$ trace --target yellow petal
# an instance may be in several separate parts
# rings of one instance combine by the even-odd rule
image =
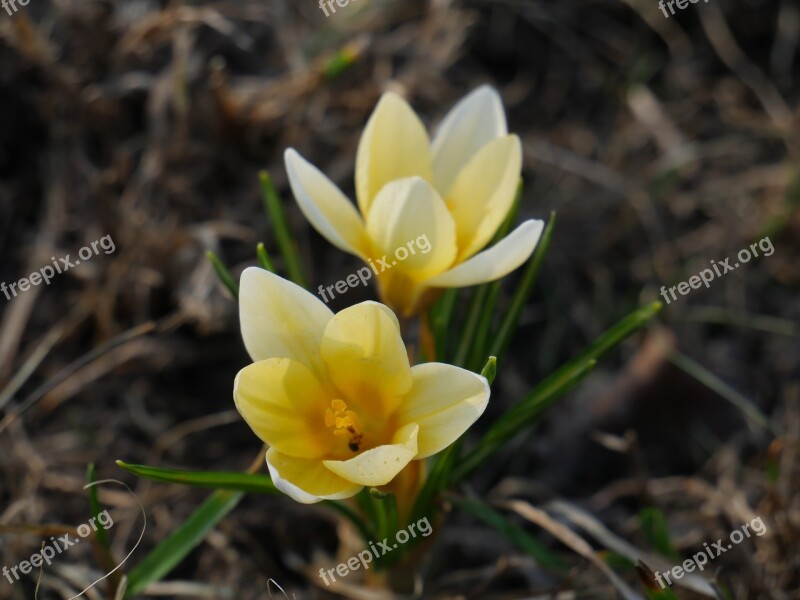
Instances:
[[[455,224],[440,196],[427,182],[419,177],[398,180],[387,184],[375,199],[367,219],[367,230],[376,251],[385,255],[372,257],[374,265],[379,266],[378,259],[383,258],[391,269],[401,270],[411,278],[420,281],[443,272],[453,263],[457,252]],[[381,265],[379,271],[388,267]]]
[[[425,282],[429,287],[464,287],[495,280],[504,276],[518,267],[528,259],[539,241],[545,222],[538,220],[527,220],[505,238],[489,249],[482,252],[453,268]]]
[[[325,427],[324,416],[330,401],[330,395],[321,385],[310,370],[297,361],[284,358],[274,358],[254,363],[240,371],[234,383],[234,399],[237,409],[258,437],[281,453],[300,458],[320,458],[330,452],[334,442],[332,433]]]
[[[490,395],[489,384],[484,377],[455,366],[438,363],[425,363],[412,368],[414,382],[412,390],[402,404],[398,414],[399,424],[417,423],[419,427],[417,459],[425,458],[437,453],[454,443],[482,414],[487,406]]]
[[[397,317],[386,307],[371,300],[348,308],[336,314],[328,324],[321,343],[321,353],[331,379],[336,386],[345,396],[344,400],[359,416],[368,436],[372,433],[370,423],[385,420],[398,406],[402,397],[411,389],[412,378],[406,349],[401,337]]]
[[[437,130],[432,143],[433,176],[436,187],[443,196],[447,196],[451,186],[460,172],[478,150],[493,140],[507,134],[507,127],[502,102],[497,92],[489,86],[482,86],[463,98],[446,116]]]
[[[355,484],[340,477],[329,470],[320,461],[290,457],[270,448],[267,453],[266,458],[268,468],[273,481],[277,488],[298,502],[305,504],[312,504],[326,499],[337,500],[348,498],[357,494],[363,486]]]
[[[324,461],[324,466],[334,473],[347,480],[356,484],[371,486],[386,485],[417,455],[417,436],[420,428],[415,424],[409,423],[397,431],[393,438],[392,443],[368,450],[346,461],[338,461],[328,460]]]
[[[314,166],[308,162],[293,149],[288,149],[285,154],[285,162],[291,186],[298,205],[305,216],[315,229],[332,244],[343,251],[365,258],[369,252],[364,224],[355,207],[333,182]]]
[[[431,181],[431,162],[428,136],[423,124],[405,100],[395,93],[387,93],[382,96],[368,122],[359,144],[356,160],[356,189],[359,206],[363,216],[368,214],[372,201],[384,185],[393,180],[413,176],[418,176]]]
[[[456,225],[458,249],[458,263],[473,255],[489,242],[507,216],[512,206],[520,176],[522,163],[522,151],[519,139],[516,135],[509,135],[490,142],[475,154],[458,176],[446,198],[446,203]]]
[[[254,361],[277,357],[297,360],[313,371],[320,380],[324,380],[324,369],[319,352],[320,345],[324,331],[333,314],[324,303],[302,288],[263,269],[252,267],[245,270],[241,277],[239,303],[242,335],[246,349]]]

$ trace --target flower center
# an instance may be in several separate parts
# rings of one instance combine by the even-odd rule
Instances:
[[[331,401],[330,407],[326,410],[325,417],[325,425],[329,428],[333,428],[334,435],[349,438],[348,445],[351,451],[358,452],[360,448],[361,442],[363,437],[361,424],[355,412],[349,409],[344,401],[338,398]]]

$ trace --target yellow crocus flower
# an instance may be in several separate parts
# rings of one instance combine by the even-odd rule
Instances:
[[[360,141],[356,157],[355,184],[358,208],[319,170],[291,148],[286,151],[285,160],[290,183],[300,209],[316,230],[335,246],[366,261],[386,255],[390,257],[413,240],[426,236],[433,248],[427,253],[416,253],[401,261],[393,261],[393,267],[377,274],[381,299],[406,317],[426,308],[425,292],[432,289],[469,286],[499,279],[521,265],[532,253],[543,231],[543,221],[529,219],[491,248],[482,252],[510,211],[521,172],[522,154],[519,137],[508,134],[502,103],[496,91],[484,85],[460,101],[444,119],[431,142],[423,124],[405,100],[393,93],[384,94],[373,112]],[[427,294],[428,302],[436,294]]]
[[[365,486],[387,485],[412,461],[424,459],[448,447],[482,415],[491,393],[486,378],[448,364],[428,363],[411,367],[395,313],[377,302],[363,302],[333,315],[326,305],[304,289],[265,270],[250,267],[242,273],[240,289],[240,315],[243,340],[254,363],[240,371],[233,386],[236,407],[257,436],[270,446],[265,458],[276,487],[302,504],[353,496]]]

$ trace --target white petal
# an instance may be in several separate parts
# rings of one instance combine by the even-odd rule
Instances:
[[[508,135],[497,139],[487,144],[477,152],[459,174],[445,200],[456,225],[459,253],[457,261],[460,262],[472,256],[488,244],[507,216],[513,204],[521,173],[522,151],[519,138],[515,135]]]
[[[443,196],[447,195],[451,186],[462,169],[479,149],[491,141],[507,134],[507,126],[502,101],[496,90],[489,86],[481,86],[459,101],[442,121],[433,140],[431,148],[433,159],[433,175],[436,188]]]
[[[442,363],[425,363],[413,367],[412,372],[414,383],[411,391],[404,401],[398,413],[399,423],[419,423],[418,448],[417,459],[425,458],[435,454],[454,443],[483,413],[488,403],[490,392],[488,381],[483,377],[465,369]]]
[[[431,182],[431,163],[429,139],[425,127],[413,110],[403,98],[393,93],[387,93],[382,96],[369,120],[359,143],[356,160],[356,187],[358,204],[363,216],[368,214],[372,201],[384,185],[394,180],[408,177],[419,176]]]
[[[393,181],[385,186],[374,200],[367,219],[367,230],[376,251],[384,253],[391,267],[406,273],[411,279],[420,281],[442,272],[453,264],[457,250],[455,224],[443,200],[432,186],[420,177],[413,177]],[[395,260],[404,256],[403,260]]]
[[[242,272],[239,297],[241,330],[245,346],[253,361],[259,361],[274,358],[288,358],[298,361],[313,371],[321,381],[326,381],[327,377],[320,354],[320,346],[324,332],[333,315],[323,302],[304,289],[291,282],[260,268],[251,267]]]
[[[368,255],[365,229],[364,224],[355,207],[331,180],[293,149],[289,148],[285,154],[285,163],[292,190],[301,211],[316,230],[332,244],[343,251],[356,255],[364,259]]]
[[[539,220],[527,220],[505,238],[489,249],[482,252],[453,268],[424,282],[428,287],[464,287],[495,280],[501,278],[521,265],[530,257],[540,238],[544,227],[544,222]]]
[[[395,434],[391,444],[379,446],[363,452],[351,459],[344,461],[335,461],[331,460],[323,461],[326,467],[344,479],[361,485],[378,486],[388,484],[417,454],[417,437],[419,430],[419,426],[410,422],[398,430]]]
[[[354,496],[364,487],[345,480],[328,470],[320,461],[289,457],[271,448],[267,451],[266,460],[269,472],[273,482],[278,489],[298,502],[305,504],[310,504],[326,500],[339,500]]]

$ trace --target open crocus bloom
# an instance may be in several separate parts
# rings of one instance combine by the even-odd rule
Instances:
[[[393,480],[411,461],[425,459],[450,445],[476,421],[487,405],[490,392],[486,378],[454,366],[431,362],[411,367],[395,314],[383,304],[367,301],[334,314],[320,300],[302,288],[264,270],[250,267],[242,274],[240,290],[240,313],[243,342],[255,362],[238,373],[234,386],[234,400],[239,411],[258,437],[270,446],[265,459],[276,487],[302,504],[353,496],[365,486],[382,486]]]
[[[528,220],[490,249],[483,252],[510,211],[521,172],[522,148],[517,136],[508,134],[502,103],[495,89],[483,86],[462,99],[444,119],[431,143],[420,119],[403,99],[392,92],[383,95],[369,120],[360,142],[356,158],[355,183],[359,211],[323,173],[290,148],[284,156],[292,189],[301,211],[313,226],[334,245],[367,261],[385,256],[392,267],[377,273],[382,300],[406,316],[424,309],[423,294],[431,288],[463,287],[499,279],[522,264],[532,254],[543,229],[543,221]],[[397,251],[425,235],[430,243],[430,252],[416,252],[399,261]]]

